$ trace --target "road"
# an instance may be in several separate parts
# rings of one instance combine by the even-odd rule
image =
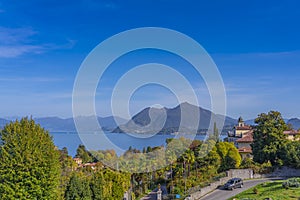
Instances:
[[[221,188],[214,191],[208,194],[201,198],[199,199],[202,200],[225,200],[235,196],[236,195],[246,190],[259,184],[268,181],[273,180],[275,179],[259,179],[255,180],[252,180],[244,181],[244,186],[243,188],[239,188],[232,190],[234,191],[226,190],[225,190]]]
[[[151,192],[146,196],[141,198],[141,200],[157,200],[157,191],[158,189],[157,188]],[[167,195],[167,189],[165,185],[163,185],[161,186],[162,194],[163,195]]]

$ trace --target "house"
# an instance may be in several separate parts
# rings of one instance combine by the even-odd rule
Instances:
[[[242,139],[243,135],[243,134],[247,133],[252,130],[252,127],[248,125],[246,125],[241,116],[238,120],[238,125],[236,126],[234,126],[234,131],[233,129],[235,137],[241,137]]]
[[[228,142],[234,142],[234,144],[236,140],[243,137],[246,134],[250,131],[252,131],[252,127],[248,125],[246,125],[241,116],[238,120],[238,125],[236,126],[234,126],[233,131],[228,132]]]
[[[79,168],[91,168],[92,170],[96,170],[97,168],[97,163],[95,162],[91,163],[87,163],[81,164],[80,163]]]
[[[234,126],[233,131],[228,132],[228,139],[227,137],[228,142],[233,142],[238,150],[243,159],[249,157],[247,158],[251,158],[252,156],[252,150],[251,145],[253,142],[253,128],[250,126],[245,124],[245,123],[241,116],[238,120],[238,125],[236,126]]]
[[[236,140],[236,145],[240,154],[242,158],[243,159],[248,158],[252,158],[252,149],[251,145],[253,142],[253,130],[251,130],[247,132],[242,135],[244,136]]]
[[[82,163],[82,159],[80,158],[73,158],[74,162],[79,165],[83,164]]]
[[[288,137],[286,138],[292,141],[299,141],[300,139],[300,132],[295,130],[290,130],[282,132]]]

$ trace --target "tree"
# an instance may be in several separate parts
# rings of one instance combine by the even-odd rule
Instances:
[[[77,165],[74,161],[70,155],[68,155],[68,151],[66,147],[65,147],[61,150],[59,150],[60,155],[59,160],[59,161],[61,164],[61,170],[60,187],[60,195],[61,193],[60,199],[64,199],[64,194],[68,183],[71,176],[72,172],[76,167]]]
[[[183,162],[185,169],[187,164],[188,166],[187,175],[189,178],[190,173],[190,169],[191,163],[192,165],[195,161],[195,157],[194,152],[189,149],[187,150],[186,150],[179,160],[182,162]],[[186,169],[185,170],[186,172]]]
[[[291,141],[286,145],[285,152],[285,160],[284,160],[286,165],[297,168],[300,168],[300,142],[298,141]]]
[[[204,148],[202,153],[201,151],[199,155],[197,158],[197,162],[200,168],[200,171],[205,173],[209,173],[209,175],[213,175],[217,174],[217,172],[221,164],[221,158],[219,154],[217,152],[217,148],[214,146],[211,151],[209,151],[210,147],[209,148],[209,144],[203,144],[205,149]],[[200,154],[205,154],[205,156],[204,156]]]
[[[103,177],[103,173],[101,172],[96,172],[93,177],[91,181],[91,188],[93,200],[99,200],[104,199],[103,192],[103,187],[105,187]]]
[[[220,139],[219,136],[220,138],[219,134],[219,130],[218,130],[216,122],[214,122],[213,137],[213,139],[217,142],[219,142]]]
[[[79,173],[73,173],[67,186],[65,193],[65,199],[68,200],[92,200],[92,193],[89,184],[89,180]]]
[[[86,149],[84,145],[80,144],[77,149],[75,157],[77,158],[81,158],[83,163],[86,163],[94,161],[92,154],[88,151]]]
[[[285,147],[288,141],[287,141],[286,137],[283,133],[288,127],[282,117],[280,112],[275,111],[271,111],[266,114],[264,113],[260,114],[255,120],[256,126],[253,137],[254,141],[252,145],[253,155],[253,160],[261,164],[265,162],[270,161],[272,165],[281,165],[285,157],[284,152]]]
[[[237,149],[234,145],[233,143],[225,142],[220,142],[216,144],[217,151],[220,156],[222,161],[220,166],[219,171],[226,171],[226,170],[239,167],[241,163],[241,157]]]
[[[0,134],[1,145],[0,148],[0,199],[57,199],[59,194],[60,165],[59,160],[59,153],[53,143],[52,138],[48,132],[43,129],[40,125],[35,124],[33,119],[24,118],[19,121],[12,122],[4,127]]]

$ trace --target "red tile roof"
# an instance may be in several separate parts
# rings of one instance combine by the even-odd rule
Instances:
[[[300,132],[295,130],[291,130],[287,131],[282,132],[287,135],[296,135],[300,134]]]
[[[248,132],[243,134],[243,137],[235,141],[238,143],[252,143],[253,141],[253,131],[248,131]]]
[[[243,125],[245,126],[235,126],[234,128],[237,130],[252,130],[252,127],[247,125]]]

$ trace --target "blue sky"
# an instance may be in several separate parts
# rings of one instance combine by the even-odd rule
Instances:
[[[9,0],[0,1],[0,117],[33,115],[34,117],[49,116],[72,117],[72,91],[75,78],[81,63],[91,50],[102,41],[115,34],[129,29],[141,27],[161,27],[173,29],[181,32],[191,37],[201,44],[215,61],[223,78],[226,87],[228,115],[236,118],[241,115],[245,118],[255,118],[257,114],[271,110],[280,110],[285,118],[300,117],[299,103],[300,95],[299,83],[300,63],[300,4],[297,0],[293,1],[247,1],[153,0],[83,0],[71,1],[29,0],[25,1]],[[147,50],[143,52],[134,52],[126,57],[118,59],[106,74],[104,82],[105,87],[99,89],[96,99],[99,115],[105,116],[111,114],[106,105],[110,97],[108,93],[117,79],[127,69],[135,65],[154,61],[171,65],[189,77],[196,90],[202,106],[209,109],[210,105],[209,98],[202,80],[189,69],[188,64],[172,55],[165,52]],[[134,94],[130,103],[131,113],[135,113],[144,107],[157,103],[170,107],[175,106],[177,102],[169,91],[155,86],[145,86]]]

